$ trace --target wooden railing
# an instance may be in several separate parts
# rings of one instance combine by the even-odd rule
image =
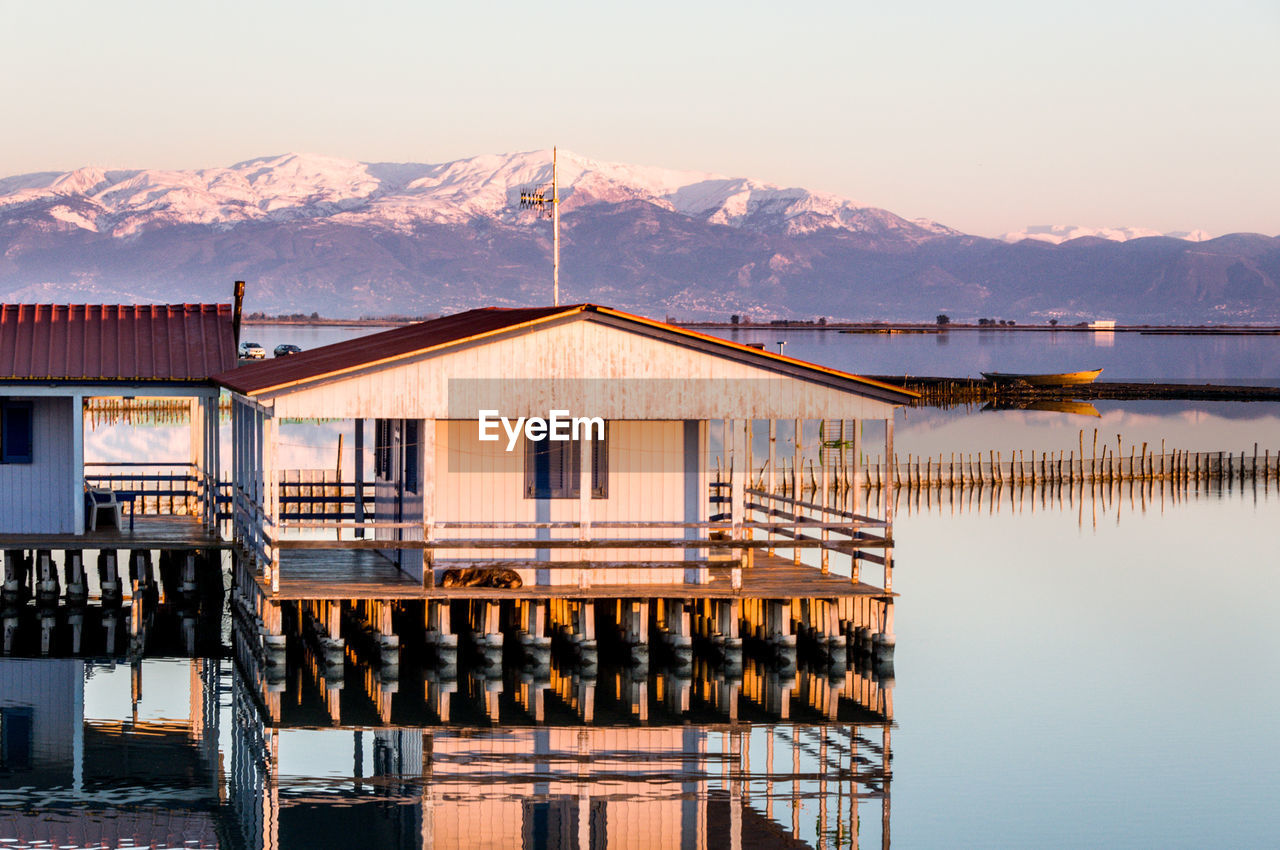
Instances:
[[[729,512],[729,483],[720,481],[710,485],[710,519],[696,522],[653,520],[619,521],[548,521],[456,520],[432,522],[374,520],[375,485],[364,482],[361,500],[357,500],[357,484],[327,470],[282,470],[278,494],[280,509],[274,523],[247,492],[235,492],[233,510],[241,542],[264,563],[272,563],[283,549],[324,549],[425,550],[432,561],[436,552],[489,552],[482,560],[486,567],[536,567],[540,569],[727,567],[735,587],[741,585],[740,569],[754,567],[757,553],[785,551],[797,565],[806,549],[817,552],[813,560],[822,573],[839,575],[860,583],[863,564],[882,566],[886,591],[892,588],[891,527],[887,521],[748,486],[744,493],[743,516],[736,520]],[[625,550],[651,550],[655,556],[609,561],[591,558],[591,554]],[[562,553],[562,557],[535,561],[531,557],[538,551]],[[396,531],[401,539],[378,539],[378,532]],[[335,531],[337,538],[317,539],[315,531]],[[467,561],[452,555],[437,565]],[[670,550],[678,554],[665,556],[657,550]]]
[[[166,463],[134,462],[105,463],[101,462],[85,462],[85,482],[92,487],[109,489],[115,492],[125,513],[137,516],[192,516],[197,514],[202,490],[204,484],[195,465],[188,462]]]
[[[280,518],[282,527],[308,527],[312,522],[357,521],[357,489],[361,488],[361,501],[366,507],[366,514],[371,514],[376,487],[370,480],[358,485],[355,481],[342,481],[336,469],[293,469],[280,471],[279,485]]]
[[[888,521],[761,489],[747,488],[745,492],[744,510],[748,513],[742,527],[753,532],[762,532],[770,555],[778,549],[790,550],[794,564],[802,563],[802,548],[818,548],[819,569],[824,575],[831,572],[830,554],[835,553],[848,559],[847,576],[855,583],[862,581],[861,566],[865,562],[883,567],[883,589],[892,590],[892,560],[889,552],[892,545],[892,529]],[[877,554],[869,549],[881,549],[883,554]]]

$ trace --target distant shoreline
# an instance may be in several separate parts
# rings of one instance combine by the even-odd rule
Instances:
[[[952,322],[943,327],[933,323],[834,322],[821,324],[811,321],[783,321],[763,323],[739,323],[708,321],[673,321],[675,326],[693,329],[768,331],[773,330],[836,331],[855,334],[938,334],[969,331],[990,332],[1136,333],[1148,335],[1280,335],[1280,325],[1118,325],[1113,328],[1096,328],[1074,325],[1021,324],[1007,325]],[[241,320],[244,325],[286,325],[328,327],[396,327],[427,320],[423,318],[345,319],[279,317],[254,317]]]
[[[807,321],[791,322],[736,324],[725,322],[673,322],[677,326],[695,329],[783,330],[836,331],[853,334],[944,334],[952,332],[1025,332],[1076,333],[1136,333],[1148,335],[1280,335],[1280,325],[1121,325],[1105,328],[1070,325],[1053,326],[1045,324],[1007,325],[982,325],[953,322],[945,326],[929,323],[829,322],[822,324]]]
[[[424,318],[385,319],[343,319],[276,317],[243,317],[241,325],[286,325],[328,327],[397,327],[428,320]]]

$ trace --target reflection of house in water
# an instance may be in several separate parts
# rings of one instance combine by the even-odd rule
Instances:
[[[152,846],[220,847],[216,826],[218,806],[217,699],[217,663],[208,661],[140,662],[134,667],[101,667],[85,661],[67,659],[23,660],[5,659],[0,662],[0,838],[20,846],[43,843],[55,847]],[[150,678],[165,691],[163,717],[139,711],[142,684]],[[94,708],[113,707],[99,716]]]
[[[0,774],[0,838],[65,847],[144,845],[271,847],[304,846],[630,848],[808,847],[880,844],[888,813],[891,688],[860,663],[838,675],[827,668],[780,671],[749,659],[739,675],[726,678],[699,660],[689,673],[609,666],[589,674],[555,663],[544,678],[512,665],[501,680],[468,670],[447,677],[430,668],[406,667],[394,683],[353,654],[339,682],[310,656],[275,681],[214,659],[140,660],[129,666],[70,660],[0,660],[0,714],[4,761]]]
[[[749,663],[739,686],[700,669],[694,678],[616,670],[591,681],[553,669],[549,682],[530,681],[515,670],[502,682],[464,675],[453,681],[402,681],[393,698],[392,726],[323,728],[323,683],[301,670],[277,696],[284,722],[273,723],[257,704],[262,695],[246,677],[236,675],[230,803],[249,846],[369,846],[410,848],[535,847],[558,848],[699,848],[855,846],[868,837],[887,846],[891,693],[870,675],[851,671],[844,681],[831,682],[823,672],[803,671],[783,676]],[[365,687],[342,698],[349,715],[369,717],[380,697]],[[875,808],[874,822],[862,822],[869,805]],[[398,725],[411,716],[425,725]]]

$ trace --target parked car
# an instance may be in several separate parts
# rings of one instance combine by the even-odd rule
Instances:
[[[260,344],[255,342],[242,342],[239,347],[239,357],[242,359],[264,359],[266,356],[265,348]]]
[[[274,357],[282,357],[299,353],[303,350],[299,346],[291,344],[280,344],[275,347],[274,352]]]

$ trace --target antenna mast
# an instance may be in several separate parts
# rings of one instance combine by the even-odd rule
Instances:
[[[553,224],[553,305],[559,307],[559,273],[560,257],[558,175],[558,157],[557,148],[553,146],[553,165],[551,187],[551,199],[547,200],[545,184],[541,187],[526,187],[519,192],[519,200],[521,208],[532,208],[538,211],[539,217],[546,212],[546,205],[550,202],[550,214]]]
[[[559,276],[560,254],[559,225],[558,190],[558,179],[557,148],[553,146],[552,200],[553,240],[553,305],[559,307]]]

